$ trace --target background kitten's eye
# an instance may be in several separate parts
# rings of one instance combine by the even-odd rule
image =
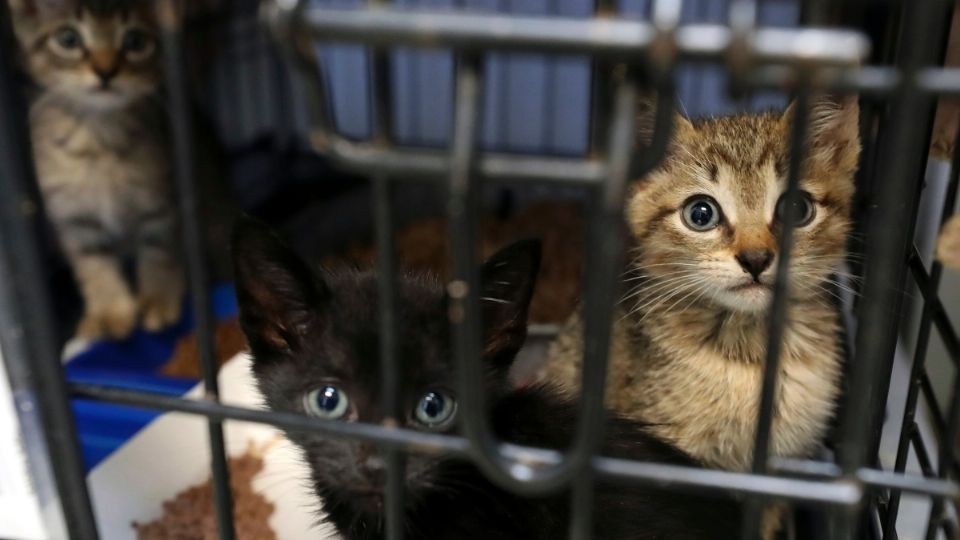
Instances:
[[[139,29],[130,29],[125,32],[122,39],[122,46],[123,50],[137,57],[144,57],[150,54],[153,48],[153,39],[151,35],[144,31]]]
[[[691,229],[695,231],[706,231],[714,228],[719,224],[720,218],[720,211],[719,206],[713,198],[703,195],[693,197],[686,202],[682,211],[683,222]]]
[[[809,224],[815,218],[815,206],[811,194],[805,191],[801,191],[800,196],[794,204],[788,204],[785,193],[778,198],[776,209],[776,219],[781,222],[784,222],[784,217],[788,211],[793,212],[794,222],[797,227],[801,227]]]
[[[451,420],[456,411],[456,400],[450,395],[440,391],[430,391],[423,396],[417,405],[415,411],[415,417],[417,421],[429,427],[437,427],[447,423]]]
[[[81,35],[75,28],[69,27],[63,27],[54,33],[53,37],[57,45],[63,49],[68,51],[72,51],[80,48],[83,44],[83,40]]]
[[[306,410],[310,415],[326,419],[338,419],[343,417],[347,412],[349,405],[349,401],[346,393],[334,386],[328,385],[312,391],[305,396],[305,406]]]

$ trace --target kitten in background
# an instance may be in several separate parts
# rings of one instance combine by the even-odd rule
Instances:
[[[943,160],[951,160],[954,152],[955,140],[960,122],[960,103],[955,99],[948,99],[944,98],[939,100],[934,122],[930,153],[933,158]],[[936,250],[936,254],[945,266],[956,269],[960,269],[960,213],[950,219],[941,231]],[[956,6],[953,12],[944,66],[950,68],[960,67],[960,6]]]
[[[12,0],[11,6],[24,67],[36,87],[32,89],[29,116],[38,180],[45,207],[76,280],[86,307],[75,334],[83,338],[122,338],[130,334],[140,318],[145,329],[155,332],[179,321],[186,280],[180,259],[178,219],[173,197],[170,140],[161,93],[163,77],[152,2],[132,0]],[[206,178],[220,176],[212,152],[196,149],[201,193]],[[135,285],[129,284],[124,271],[126,261],[135,260]]]
[[[315,273],[263,225],[245,220],[235,229],[233,246],[241,324],[251,346],[254,376],[268,406],[273,410],[306,414],[325,421],[382,423],[385,417],[378,398],[380,392],[376,274],[351,270]],[[521,242],[499,251],[481,268],[482,282],[485,377],[478,382],[485,394],[495,433],[505,442],[560,449],[569,445],[576,416],[576,406],[545,386],[516,391],[509,385],[507,373],[526,337],[526,319],[540,258],[539,242]],[[569,492],[533,498],[512,494],[490,483],[473,464],[463,458],[434,454],[412,454],[406,459],[405,537],[416,539],[497,539],[552,540],[565,537],[570,517]],[[398,363],[402,401],[406,415],[398,420],[403,428],[429,433],[457,433],[458,419],[447,304],[442,285],[432,277],[403,275],[398,281]],[[632,485],[615,485],[597,482],[593,538],[614,540],[692,539],[728,539],[736,536],[740,513],[734,501],[681,494]],[[346,539],[383,538],[385,465],[375,445],[331,436],[290,431],[287,435],[300,448],[312,474],[312,484],[330,520]],[[650,436],[642,423],[610,418],[603,453],[616,457],[694,466],[695,460]]]
[[[676,128],[667,156],[653,173],[637,181],[625,209],[633,247],[623,283],[625,293],[616,313],[607,390],[608,405],[621,414],[650,423],[652,432],[713,467],[745,471],[751,464],[766,348],[768,316],[779,253],[777,239],[784,215],[792,211],[797,225],[789,270],[789,295],[770,445],[771,456],[808,457],[820,446],[828,432],[840,390],[842,358],[841,325],[835,277],[844,263],[859,150],[857,99],[821,98],[812,105],[806,157],[802,165],[799,203],[792,207],[784,200],[794,111],[690,121],[677,115]],[[546,368],[547,379],[577,394],[583,353],[581,319],[575,315],[553,345]],[[639,127],[642,136],[650,131],[651,118],[644,114]]]
[[[952,217],[944,226],[940,235],[937,246],[937,256],[942,263],[946,266],[955,269],[960,270],[960,213]]]

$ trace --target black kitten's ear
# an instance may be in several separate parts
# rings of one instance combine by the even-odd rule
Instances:
[[[537,240],[523,240],[502,249],[485,262],[481,270],[481,280],[482,288],[481,299],[485,344],[484,356],[502,367],[508,367],[512,362],[517,351],[521,348],[526,337],[528,310],[533,294],[541,259],[541,242]]]
[[[294,350],[299,346],[303,336],[319,322],[318,310],[330,297],[326,286],[294,251],[265,225],[249,217],[240,217],[234,227],[232,238],[232,251],[241,326],[258,361],[273,353]]]

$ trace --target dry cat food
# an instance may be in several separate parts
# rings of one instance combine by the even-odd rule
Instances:
[[[491,216],[483,216],[480,231],[482,256],[487,257],[507,244],[524,238],[539,238],[543,243],[543,255],[535,294],[530,309],[530,321],[534,323],[562,323],[570,316],[579,298],[583,244],[583,214],[580,204],[559,202],[543,202],[530,205],[509,218],[501,219]],[[400,262],[405,268],[430,271],[445,277],[449,259],[447,244],[447,219],[433,218],[415,222],[400,231],[395,240]],[[330,267],[346,262],[364,265],[372,264],[375,259],[375,247],[368,243],[354,245],[344,254],[323,259],[324,265]]]
[[[198,379],[201,375],[199,359],[195,333],[191,333],[179,341],[171,358],[160,370],[160,374],[167,376]],[[246,349],[246,342],[238,323],[235,319],[218,322],[215,331],[215,345],[217,365],[221,366],[240,352]]]
[[[146,524],[132,523],[139,540],[217,540],[218,536],[213,501],[212,482],[209,478],[205,483],[190,487],[164,503],[162,517]],[[228,460],[234,507],[234,521],[237,540],[268,540],[277,539],[268,522],[274,510],[274,505],[252,489],[252,480],[264,467],[262,453],[251,448],[241,456],[233,457]]]

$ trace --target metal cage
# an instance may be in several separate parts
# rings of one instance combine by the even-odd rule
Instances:
[[[678,489],[736,493],[745,500],[743,538],[756,538],[762,506],[777,499],[814,506],[827,514],[831,538],[897,538],[896,522],[902,493],[931,499],[926,538],[958,537],[957,525],[945,503],[960,500],[955,440],[960,426],[960,384],[954,379],[948,407],[937,404],[924,363],[931,334],[937,332],[955,366],[960,366],[960,337],[937,291],[943,271],[939,263],[925,265],[913,241],[935,100],[960,97],[960,70],[941,67],[953,3],[945,1],[886,3],[892,22],[872,36],[857,28],[770,28],[757,25],[757,0],[732,0],[727,24],[680,24],[681,0],[655,0],[649,21],[619,17],[613,1],[597,0],[592,18],[571,18],[409,10],[380,0],[355,8],[326,7],[303,0],[275,0],[263,5],[263,19],[307,89],[311,145],[343,167],[372,177],[381,301],[383,399],[397,411],[396,372],[393,357],[394,193],[399,182],[426,179],[445,189],[453,251],[449,290],[461,316],[452,319],[463,424],[462,436],[431,435],[387,426],[318,422],[302,416],[227,406],[218,402],[212,320],[193,181],[181,30],[175,0],[158,0],[176,162],[175,167],[192,304],[196,317],[206,396],[196,401],[66,381],[55,345],[52,300],[41,279],[38,237],[32,221],[40,206],[35,194],[22,96],[13,69],[14,51],[7,41],[0,50],[0,108],[4,116],[0,128],[0,296],[0,341],[19,400],[38,409],[69,537],[98,538],[69,404],[71,396],[198,415],[208,418],[219,537],[234,538],[222,427],[224,420],[242,420],[375,442],[383,448],[388,462],[386,538],[402,538],[403,457],[406,452],[441,451],[468,457],[500,484],[521,493],[536,493],[562,486],[572,487],[572,538],[590,538],[592,485],[599,476]],[[823,92],[860,93],[864,103],[864,152],[860,178],[869,214],[863,222],[863,281],[834,462],[768,459],[768,442],[785,310],[785,286],[793,226],[783,227],[752,472],[703,470],[598,457],[608,345],[622,243],[621,221],[627,183],[655,166],[665,150],[672,126],[673,71],[679,60],[708,61],[727,67],[735,91],[777,87],[793,92],[799,105],[789,170],[788,196],[796,196],[810,97]],[[572,447],[563,454],[508,445],[494,439],[482,414],[483,398],[478,387],[479,318],[474,247],[478,220],[478,186],[483,182],[576,185],[590,192],[583,303],[586,342],[580,419]],[[519,51],[584,55],[593,62],[590,150],[584,157],[488,152],[478,148],[479,105],[486,52]],[[447,149],[402,146],[393,139],[388,46],[450,48],[456,57],[454,129]],[[317,70],[317,39],[366,44],[372,65],[373,138],[360,142],[338,134],[332,123],[327,89]],[[906,285],[916,284],[922,305],[895,465],[884,469],[877,458]],[[653,140],[638,151],[633,126],[637,94],[651,89],[660,97]],[[957,200],[960,154],[956,152],[938,221],[943,224]],[[914,420],[922,403],[935,410],[936,441],[924,440]],[[829,10],[826,2],[802,2],[808,19],[815,22]],[[904,472],[910,451],[919,458],[923,475]],[[844,2],[853,12],[867,3]]]

